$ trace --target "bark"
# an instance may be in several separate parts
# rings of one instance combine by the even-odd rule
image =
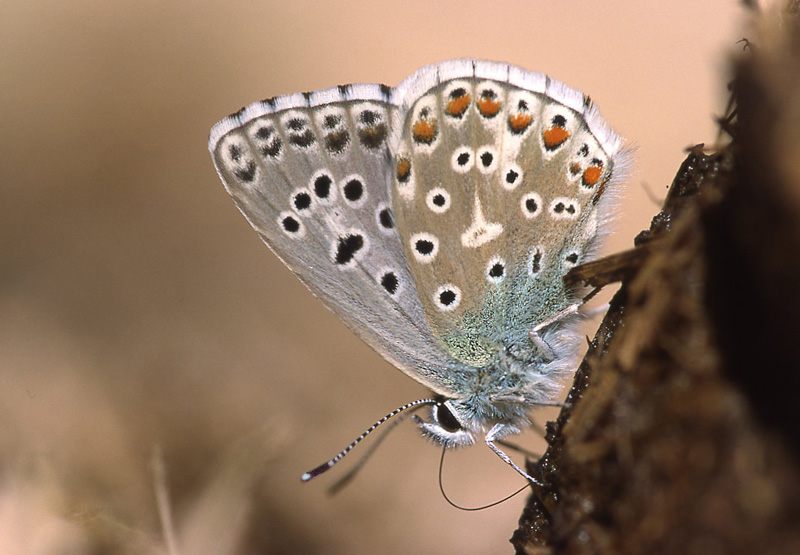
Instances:
[[[800,135],[800,33],[796,0],[780,17],[764,22],[753,45],[735,65],[732,89],[735,109],[723,125],[731,137],[730,145],[709,153],[700,146],[693,148],[677,173],[661,212],[636,240],[636,249],[577,268],[567,279],[595,287],[617,280],[622,284],[579,370],[558,420],[548,424],[548,451],[538,462],[529,464],[529,471],[548,485],[535,488],[511,541],[519,553],[610,554],[643,553],[800,554],[800,427],[796,408],[800,405]]]

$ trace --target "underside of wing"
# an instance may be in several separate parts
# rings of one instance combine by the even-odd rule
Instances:
[[[538,323],[545,322],[576,301],[576,292],[565,289],[562,277],[573,266],[589,259],[597,243],[598,227],[607,217],[606,202],[621,160],[620,141],[584,95],[546,77],[504,64],[463,60],[423,68],[398,87],[399,104],[405,116],[391,142],[394,154],[393,203],[403,247],[431,330],[455,358],[474,367],[486,364],[501,344],[516,344]]]
[[[393,171],[386,141],[399,115],[390,89],[377,85],[351,85],[314,93],[293,95],[256,103],[217,124],[212,130],[209,147],[219,175],[235,203],[264,241],[300,279],[373,348],[402,370],[440,394],[452,394],[456,362],[446,354],[432,336],[416,293],[395,224],[389,192]]]

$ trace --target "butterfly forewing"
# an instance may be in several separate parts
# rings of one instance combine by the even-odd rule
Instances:
[[[218,124],[210,145],[217,170],[236,204],[269,247],[294,271],[300,279],[369,344],[402,370],[439,393],[452,394],[451,381],[456,373],[449,370],[456,364],[434,340],[418,300],[396,228],[389,193],[393,169],[386,142],[398,113],[385,90],[376,85],[361,89],[367,98],[358,98],[346,87],[309,95],[296,95],[254,105]]]
[[[418,88],[414,97],[406,99],[408,109],[395,149],[394,206],[406,256],[430,327],[451,355],[470,366],[486,365],[500,345],[520,343],[537,323],[546,321],[576,301],[575,292],[566,290],[561,278],[572,267],[590,256],[597,228],[599,201],[613,170],[612,160],[589,128],[582,112],[592,111],[581,95],[539,74],[520,73],[506,65],[473,63],[457,68],[438,66],[421,71],[435,72],[434,80],[417,77],[417,82],[433,81],[428,88]]]

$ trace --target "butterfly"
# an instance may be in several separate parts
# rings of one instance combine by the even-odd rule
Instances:
[[[503,63],[467,59],[448,61],[419,69],[395,88],[374,84],[357,84],[267,99],[252,104],[218,122],[210,132],[209,149],[219,177],[238,208],[268,246],[344,322],[389,362],[433,392],[431,397],[410,402],[387,414],[332,459],[303,475],[306,481],[329,469],[383,422],[402,412],[430,406],[429,419],[415,418],[423,435],[447,448],[470,445],[480,440],[531,483],[536,481],[497,446],[497,441],[522,430],[533,407],[552,404],[560,392],[562,379],[574,368],[579,339],[581,292],[567,288],[562,278],[569,269],[592,258],[604,233],[627,154],[618,135],[607,125],[588,97],[546,76]]]

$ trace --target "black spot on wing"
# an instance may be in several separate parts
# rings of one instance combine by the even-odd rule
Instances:
[[[373,150],[379,149],[386,139],[388,132],[387,126],[381,114],[373,110],[366,109],[360,112],[358,118],[363,127],[360,127],[358,133],[361,144],[368,149]]]
[[[255,134],[256,138],[263,140],[268,140],[275,133],[274,128],[267,126],[262,126],[257,130]]]
[[[333,154],[340,154],[345,150],[350,141],[349,133],[345,130],[330,132],[329,134],[325,135],[325,146],[328,151]]]
[[[332,184],[332,178],[326,174],[322,174],[315,179],[313,186],[315,194],[318,198],[325,199],[329,197]]]
[[[439,295],[439,301],[441,305],[446,307],[451,305],[455,302],[457,297],[455,292],[449,289],[444,289]]]
[[[533,254],[531,258],[530,265],[530,270],[531,274],[538,274],[541,270],[541,263],[542,255],[541,251],[537,249]]]
[[[365,110],[360,113],[359,118],[362,123],[366,125],[372,125],[379,121],[380,117],[378,113],[372,110]]]
[[[323,119],[323,127],[330,130],[335,128],[341,123],[342,119],[341,115],[335,114],[328,114]]]
[[[351,262],[359,251],[364,247],[364,239],[362,235],[356,233],[352,233],[339,237],[335,255],[335,263],[338,265],[345,265]]]
[[[505,179],[508,184],[514,184],[518,177],[519,177],[519,173],[512,169],[509,169],[506,174]]]
[[[289,142],[294,145],[302,148],[306,148],[312,146],[316,142],[316,138],[311,130],[307,129],[301,133],[293,133],[289,134]]]
[[[289,130],[294,131],[301,131],[305,128],[306,124],[306,120],[299,118],[292,118],[287,121],[286,126]]]
[[[261,142],[260,147],[260,151],[263,156],[276,157],[280,154],[283,142],[273,127],[264,125],[260,127],[255,133],[255,137]]]
[[[280,154],[282,147],[282,141],[276,137],[272,142],[262,147],[261,148],[261,153],[265,156],[272,157],[276,157]]]
[[[294,217],[290,216],[285,216],[281,221],[282,226],[286,232],[293,234],[297,233],[300,229],[300,224]]]
[[[569,254],[565,257],[566,261],[570,263],[571,264],[576,264],[578,260],[578,254],[573,252]]]
[[[255,162],[251,160],[247,162],[245,168],[238,169],[234,171],[236,177],[245,182],[252,182],[254,179],[257,171]]]
[[[305,192],[301,192],[294,196],[293,201],[295,208],[302,211],[308,209],[311,205],[311,198],[309,194]]]
[[[346,199],[352,202],[356,202],[362,198],[364,191],[364,186],[362,182],[358,179],[353,178],[346,183],[343,188],[344,195]]]
[[[398,289],[399,282],[397,277],[394,272],[386,272],[381,278],[381,284],[387,292],[393,295]]]
[[[424,255],[428,255],[432,253],[434,249],[434,244],[432,241],[425,239],[420,239],[415,242],[414,248],[421,254]]]
[[[390,229],[394,227],[394,223],[391,211],[389,208],[385,208],[380,211],[378,218],[380,223],[382,227],[386,229]]]

